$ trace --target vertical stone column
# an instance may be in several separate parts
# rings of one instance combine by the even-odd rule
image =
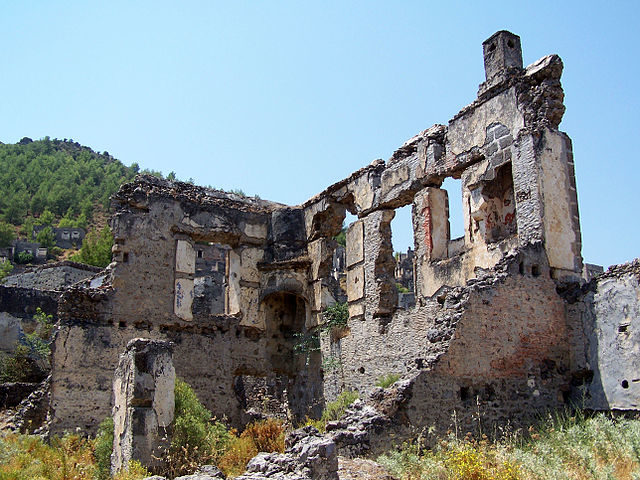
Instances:
[[[448,194],[446,190],[433,187],[426,187],[415,195],[412,211],[412,216],[415,244],[415,280],[416,284],[415,288],[416,296],[430,296],[437,287],[434,282],[430,263],[435,260],[447,259],[448,255],[448,247],[450,239],[450,230],[448,214]]]
[[[537,243],[543,243],[554,277],[579,277],[582,269],[581,246],[581,238],[571,143],[567,136],[560,132],[545,128],[534,132],[522,131],[515,143],[515,154],[512,165],[516,206],[516,214],[519,242],[521,246]]]
[[[392,314],[396,308],[398,299],[395,283],[395,268],[396,264],[393,254],[391,231],[391,222],[395,215],[395,210],[380,210],[371,213],[364,218],[364,263],[366,318],[385,317]]]
[[[114,474],[127,466],[130,460],[137,460],[147,467],[153,467],[159,465],[166,442],[166,430],[174,419],[174,396],[175,370],[173,364],[173,346],[171,342],[137,338],[129,342],[124,353],[120,357],[115,373],[113,387],[114,405],[113,409],[114,429],[114,443],[111,461],[111,469]]]
[[[364,316],[364,228],[362,219],[352,223],[348,228],[346,234],[346,257],[347,279],[347,294],[349,305],[349,313],[350,317]]]

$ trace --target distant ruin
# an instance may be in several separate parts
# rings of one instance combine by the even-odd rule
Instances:
[[[563,65],[558,55],[546,56],[524,69],[519,36],[501,30],[483,43],[486,77],[476,100],[443,125],[428,127],[401,145],[387,162],[378,159],[296,207],[146,176],[123,186],[113,199],[114,262],[105,270],[63,292],[58,308],[59,329],[53,346],[50,417],[52,433],[79,428],[91,432],[112,410],[112,381],[119,357],[131,339],[139,337],[172,341],[175,374],[193,386],[202,402],[217,416],[238,426],[267,414],[296,420],[319,415],[325,403],[344,389],[369,390],[383,374],[398,373],[405,381],[402,400],[393,407],[396,428],[434,426],[443,433],[454,421],[462,428],[472,428],[480,412],[486,425],[525,425],[546,410],[574,404],[593,409],[637,409],[640,389],[637,357],[640,265],[636,262],[611,271],[588,283],[583,276],[580,228],[571,141],[558,127],[565,109],[560,81]],[[395,209],[412,204],[414,250],[398,264],[393,255],[390,224]],[[322,312],[341,298],[348,300],[348,326],[319,336],[321,350],[299,354],[299,339],[314,334],[324,322]],[[449,195],[462,195],[465,237],[451,240],[448,213]],[[335,257],[336,240],[347,211],[358,217],[347,229],[345,255]],[[407,272],[411,266],[410,298],[399,303],[395,271]],[[462,180],[462,192],[448,192],[440,187],[447,176]]]

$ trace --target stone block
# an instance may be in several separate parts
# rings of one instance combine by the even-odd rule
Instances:
[[[357,221],[352,223],[347,230],[346,237],[346,266],[350,267],[364,260],[364,229],[362,220]]]
[[[195,274],[195,251],[193,245],[189,241],[183,240],[178,240],[176,247],[176,255],[175,268],[176,272],[188,274]]]
[[[241,260],[241,278],[246,281],[253,282],[260,282],[260,274],[257,268],[258,262],[262,261],[264,256],[264,250],[257,248],[243,248],[240,254]]]
[[[175,370],[173,364],[173,346],[171,342],[137,338],[129,342],[125,351],[120,357],[114,376],[113,389],[114,448],[111,458],[111,470],[114,475],[127,466],[130,460],[137,460],[147,467],[159,466],[167,444],[165,432],[174,419],[174,398]]]
[[[348,301],[350,302],[358,300],[364,297],[364,266],[360,265],[352,268],[347,271],[347,293]]]
[[[192,307],[194,295],[194,280],[186,278],[179,278],[175,280],[174,309],[174,313],[183,320],[189,321],[193,319],[192,311]]]

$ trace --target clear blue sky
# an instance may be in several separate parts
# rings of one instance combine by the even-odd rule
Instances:
[[[1,74],[0,141],[11,144],[23,137],[71,138],[98,151],[106,150],[128,165],[136,161],[140,166],[220,188],[240,190],[288,204],[298,204],[378,157],[386,160],[406,139],[435,123],[444,123],[473,99],[484,76],[481,43],[497,30],[507,29],[521,36],[525,65],[549,53],[558,53],[565,62],[564,85],[567,109],[561,128],[573,138],[585,260],[606,265],[639,257],[637,209],[640,181],[635,143],[639,138],[640,3],[636,1],[437,2],[263,1],[7,1],[0,5]],[[394,230],[396,250],[409,245],[409,219],[404,220],[406,231]]]

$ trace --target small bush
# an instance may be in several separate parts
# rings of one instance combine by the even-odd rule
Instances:
[[[112,480],[141,480],[150,475],[150,473],[139,461],[133,460],[128,463],[127,469],[123,469],[114,476]]]
[[[21,251],[16,254],[14,258],[14,261],[19,264],[27,264],[32,262],[34,258],[34,256],[30,253],[25,251]]]
[[[14,268],[12,263],[8,260],[4,260],[0,262],[0,283],[3,283],[4,279],[12,272],[13,268]]]
[[[227,450],[219,461],[218,466],[227,477],[233,477],[239,475],[244,472],[249,461],[260,452],[284,452],[285,445],[284,441],[285,431],[282,421],[274,419],[267,419],[260,421],[254,422],[248,425],[239,437],[234,435],[228,446]]]
[[[255,444],[250,438],[244,437],[234,437],[231,441],[226,451],[218,463],[218,466],[227,477],[234,477],[240,475],[246,470],[246,466],[251,459],[259,453]]]
[[[360,397],[357,391],[345,390],[339,395],[335,401],[326,403],[320,419],[318,420],[307,417],[303,426],[311,425],[321,432],[325,431],[328,422],[337,420],[341,418],[352,403]]]
[[[176,379],[175,388],[175,415],[172,440],[165,458],[167,473],[171,476],[177,476],[186,474],[196,470],[199,465],[206,464],[216,464],[226,449],[231,438],[228,429],[224,424],[212,420],[212,413],[201,404],[192,388],[185,382],[180,379]]]
[[[108,417],[99,425],[97,434],[94,443],[94,457],[97,469],[95,477],[96,480],[109,480],[111,477],[110,473],[111,459],[111,454],[113,449],[114,433],[114,423],[112,417]]]
[[[335,401],[327,403],[323,412],[321,419],[326,423],[330,421],[334,421],[339,419],[343,416],[347,409],[353,402],[359,398],[358,392],[349,390],[345,390],[339,395]]]
[[[383,388],[387,388],[394,384],[394,383],[400,379],[400,375],[398,374],[393,373],[389,373],[378,378],[375,383],[375,386]]]
[[[261,421],[253,422],[247,426],[240,436],[240,438],[249,438],[252,440],[259,452],[284,452],[285,444],[284,440],[285,434],[285,429],[281,420],[273,419],[267,419]]]
[[[0,358],[0,381],[9,382],[40,382],[45,378],[50,367],[50,345],[53,328],[53,316],[46,314],[38,307],[33,318],[36,322],[36,329],[31,333],[25,335],[21,342],[17,343],[13,354]]]

